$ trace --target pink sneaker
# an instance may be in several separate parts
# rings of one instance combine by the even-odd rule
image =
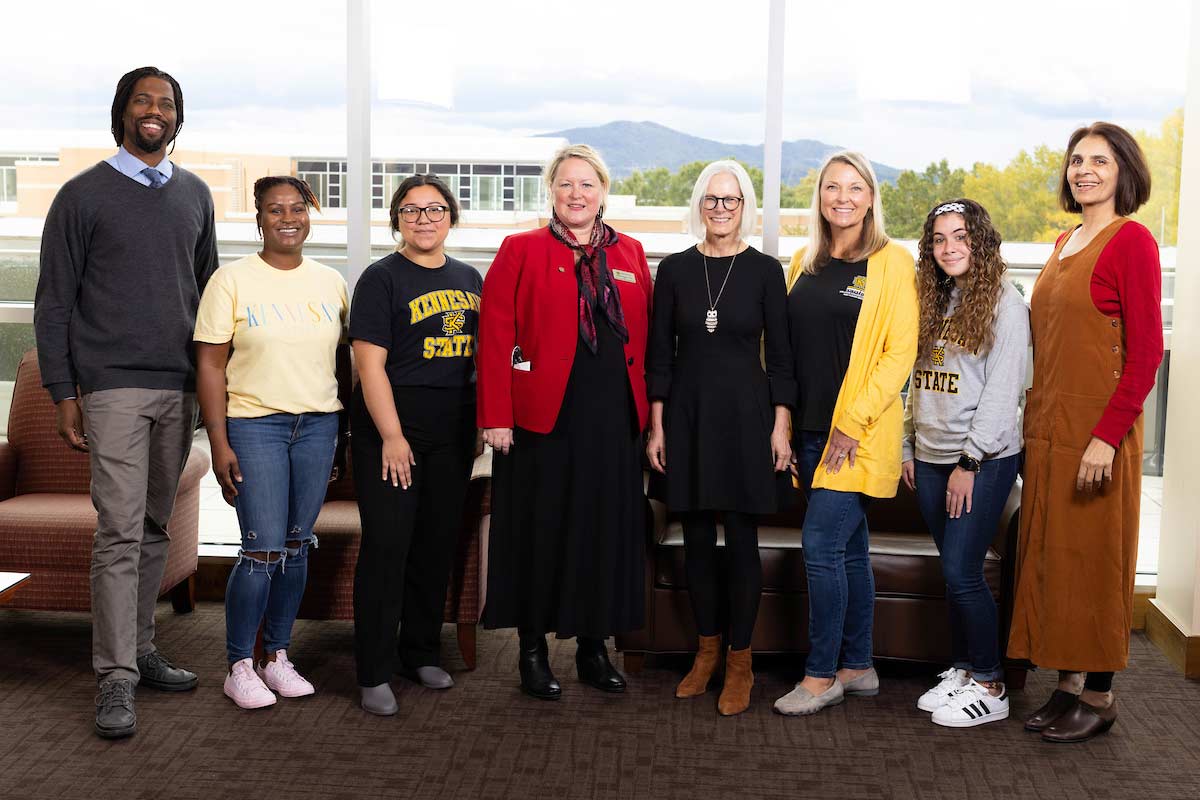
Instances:
[[[293,698],[311,695],[315,693],[315,687],[297,672],[293,664],[287,657],[286,650],[281,649],[275,653],[276,661],[267,661],[265,666],[259,666],[256,671],[268,687],[283,697]]]
[[[234,663],[224,682],[224,694],[234,701],[240,708],[247,709],[263,708],[275,704],[277,699],[254,671],[251,658],[246,658]]]

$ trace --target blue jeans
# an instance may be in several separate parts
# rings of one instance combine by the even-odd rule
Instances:
[[[872,665],[872,635],[875,589],[869,554],[869,539],[865,513],[870,499],[861,493],[812,488],[812,479],[819,464],[828,436],[824,433],[798,431],[795,443],[798,466],[808,505],[803,525],[802,540],[808,587],[810,651],[805,670],[806,675],[822,678],[834,678],[839,665],[848,669],[869,669]]]
[[[242,538],[241,552],[228,581],[225,600],[228,661],[232,663],[252,656],[258,629],[262,622],[264,650],[269,654],[287,648],[306,583],[308,547],[317,545],[312,529],[323,502],[335,452],[338,432],[338,413],[303,413],[227,420],[227,435],[243,476],[235,502]]]
[[[1019,456],[984,461],[974,480],[971,511],[953,519],[946,512],[946,495],[948,480],[955,466],[915,461],[916,490],[919,507],[939,550],[950,618],[953,666],[971,672],[978,682],[1002,680],[997,610],[995,601],[984,577],[984,562],[990,543],[995,537],[998,520],[1016,478]]]

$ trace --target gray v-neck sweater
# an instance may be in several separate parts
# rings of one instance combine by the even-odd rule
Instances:
[[[191,341],[200,294],[218,264],[213,202],[209,189],[198,177],[175,164],[171,180],[156,190],[128,178],[103,161],[64,183],[47,213],[41,244],[39,279],[35,297],[34,322],[42,380],[55,402],[75,394],[115,388],[194,389],[194,362]]]

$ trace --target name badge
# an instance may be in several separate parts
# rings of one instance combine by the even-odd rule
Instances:
[[[633,283],[637,282],[635,274],[628,271],[617,269],[613,269],[612,274],[615,279],[625,282]]]

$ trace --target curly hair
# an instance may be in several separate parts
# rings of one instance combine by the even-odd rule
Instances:
[[[919,245],[918,274],[917,278],[920,315],[918,361],[929,359],[934,346],[940,338],[955,344],[972,353],[983,353],[990,349],[994,336],[994,326],[1006,265],[1000,254],[1001,237],[995,228],[986,209],[971,199],[960,198],[949,203],[961,205],[970,253],[970,267],[954,315],[944,324],[954,280],[939,267],[933,255],[933,229],[938,213],[946,204],[941,204],[930,211],[924,223]]]
[[[280,185],[285,185],[294,188],[299,194],[306,206],[319,212],[321,211],[320,203],[310,186],[305,180],[289,175],[267,176],[257,179],[253,186],[253,194],[256,213],[256,226],[261,234],[262,228],[260,220],[262,212],[262,203],[268,191]]]

